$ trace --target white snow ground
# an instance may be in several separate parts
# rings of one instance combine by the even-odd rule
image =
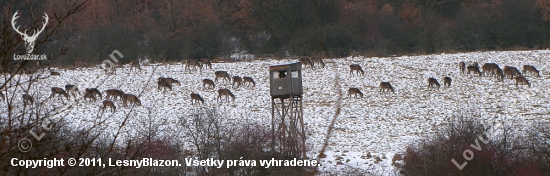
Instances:
[[[331,137],[326,158],[321,159],[321,171],[328,173],[338,173],[339,169],[350,167],[370,170],[374,173],[396,174],[390,160],[395,153],[404,153],[406,145],[446,124],[446,119],[461,112],[473,112],[485,119],[498,118],[516,125],[521,131],[525,125],[534,121],[549,123],[550,119],[548,82],[550,50],[531,51],[482,52],[377,58],[351,57],[324,60],[327,64],[324,69],[303,68],[304,104],[304,117],[307,133],[307,142],[310,157],[316,157],[323,143],[324,137],[336,110],[337,92],[334,82],[335,72],[339,74],[339,82],[343,93],[342,110]],[[269,65],[294,62],[298,60],[276,60],[266,59],[245,62],[225,63],[213,63],[213,69],[205,69],[201,74],[196,71],[184,73],[184,66],[179,63],[143,66],[141,73],[130,73],[128,64],[118,69],[116,76],[107,76],[98,68],[79,68],[75,70],[59,70],[61,76],[50,76],[37,82],[30,91],[36,102],[47,101],[51,87],[63,87],[67,84],[76,84],[82,93],[85,88],[96,87],[101,91],[114,88],[136,95],[140,94],[142,106],[134,108],[134,115],[122,129],[124,136],[122,140],[143,131],[145,121],[152,120],[163,134],[185,142],[187,138],[179,124],[179,119],[202,105],[191,105],[190,92],[199,93],[205,100],[205,106],[216,107],[226,116],[224,124],[235,124],[246,121],[256,121],[269,126],[271,117],[268,72]],[[123,108],[121,101],[115,101],[118,110],[113,114],[107,110],[103,115],[99,114],[100,101],[91,103],[70,101],[72,109],[55,116],[65,118],[77,129],[85,129],[99,120],[98,116],[107,121],[103,126],[105,135],[109,136],[115,133],[130,108]],[[478,62],[482,64],[488,62],[497,63],[501,68],[505,66],[514,66],[521,70],[523,65],[535,65],[541,72],[541,78],[527,76],[533,87],[521,86],[516,89],[515,80],[507,79],[500,83],[493,78],[460,74],[458,67],[460,61]],[[232,88],[229,83],[219,82],[214,90],[203,90],[201,80],[206,78],[214,79],[214,71],[225,70],[232,76],[252,76],[258,84],[253,88]],[[164,93],[157,91],[156,81],[160,76],[173,78],[182,82],[180,86],[175,86],[172,92]],[[221,87],[228,88],[237,96],[235,102],[216,103],[217,89]],[[396,94],[380,94],[378,85],[382,81],[391,82],[396,90]],[[365,72],[365,76],[350,76],[349,71],[349,64],[360,64]],[[442,86],[439,90],[427,90],[427,80],[430,76],[438,79]],[[363,98],[348,98],[347,89],[351,87],[358,87],[364,94]],[[66,109],[69,103],[64,105],[57,96],[50,108]],[[21,89],[12,87],[9,91],[15,91],[20,103],[16,107],[18,112],[22,110]],[[448,88],[443,87],[443,76],[448,76],[453,79],[452,86]],[[0,105],[0,112],[7,112],[5,105]],[[383,160],[376,163],[374,157],[379,157]],[[366,158],[368,152],[374,158]],[[0,114],[4,120],[7,114]],[[22,80],[29,79],[22,75]]]

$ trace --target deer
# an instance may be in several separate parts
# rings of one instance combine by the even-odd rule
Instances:
[[[315,65],[315,63],[317,63],[321,65],[323,69],[325,66],[325,64],[322,58],[320,57],[311,57],[310,59],[313,65]]]
[[[459,68],[462,74],[465,74],[465,71],[466,67],[465,62],[460,62],[459,64]]]
[[[136,105],[141,106],[141,102],[135,95],[131,94],[124,94],[123,99],[123,103],[124,107],[127,107],[127,102],[129,102],[133,104],[134,106]]]
[[[204,104],[204,100],[200,95],[195,93],[191,93],[191,97],[192,105],[193,105],[195,101],[199,101],[203,104]]]
[[[438,83],[437,79],[431,77],[427,79],[428,85],[428,89],[438,87],[436,88],[440,88],[440,84]]]
[[[69,95],[66,93],[64,89],[57,87],[53,87],[52,86],[51,91],[52,92],[49,98],[51,98],[55,97],[56,94],[59,94],[64,96],[67,100],[69,99]]]
[[[221,78],[227,81],[230,81],[231,79],[229,75],[226,71],[216,71],[215,74],[215,82],[218,82],[218,78]]]
[[[84,97],[83,95],[85,101],[88,102],[88,99],[90,99],[94,101],[94,102],[97,101],[96,97],[93,92],[89,91],[86,91],[84,95]]]
[[[518,77],[517,75],[515,79],[516,81],[516,86],[517,88],[519,83],[520,85],[520,83],[525,85],[529,85],[528,86],[530,89],[531,85],[529,82],[524,76],[520,75]]]
[[[118,97],[119,98],[122,100],[125,93],[121,90],[115,89],[109,89],[105,91],[106,97],[104,98],[109,99],[110,99],[114,97],[115,101]]]
[[[496,68],[492,71],[495,73],[493,73],[497,79],[497,80],[502,81],[503,81],[505,76],[503,70],[499,68]]]
[[[166,81],[158,79],[160,80],[157,82],[158,86],[158,91],[160,91],[160,88],[163,88],[164,92],[166,92],[166,88],[168,88],[171,92],[172,90],[172,84]]]
[[[20,26],[16,27],[16,23],[15,20],[19,18],[18,13],[18,11],[15,11],[17,12],[13,15],[11,23],[16,32],[21,35],[23,39],[26,43],[26,48],[27,54],[32,54],[32,53],[34,49],[35,42],[39,34],[43,32],[49,20],[49,18],[47,14],[45,13],[46,14],[42,17],[46,20],[43,23],[42,28],[39,30],[35,30],[31,36],[28,36],[26,32],[27,30],[23,31],[25,32],[20,32],[19,29]]]
[[[255,82],[252,77],[243,77],[243,80],[246,85],[247,82],[249,87],[251,83],[253,86],[254,88],[255,86]]]
[[[522,75],[516,67],[509,66],[505,66],[503,70],[504,74],[510,77],[510,79],[513,79],[515,75],[516,76],[520,76]]]
[[[233,95],[229,89],[219,89],[218,92],[217,102],[220,98],[221,99],[222,96],[226,96],[227,101],[229,101],[229,96],[231,96],[233,101],[235,100],[235,96]]]
[[[187,70],[188,69],[192,70],[195,68],[201,69],[200,70],[202,73],[202,66],[198,60],[186,60],[185,73]]]
[[[355,96],[356,99],[358,94],[360,97],[361,98],[363,98],[363,93],[357,88],[349,88],[348,91],[348,97],[351,98],[352,94]]]
[[[310,68],[314,69],[314,63],[308,58],[304,58],[300,59],[300,61],[304,66],[305,69],[305,66],[309,65],[310,67]]]
[[[483,72],[483,74],[488,75],[493,75],[494,73],[494,69],[500,69],[500,67],[495,63],[486,63],[482,66]]]
[[[444,85],[448,87],[452,86],[451,85],[452,79],[449,77],[445,77],[443,78],[444,82]]]
[[[350,75],[353,75],[353,71],[356,71],[357,74],[357,76],[360,71],[363,77],[364,76],[364,72],[361,66],[357,64],[351,64],[350,67]]]
[[[236,82],[237,84],[237,88],[238,86],[239,88],[242,83],[242,78],[238,76],[233,76],[233,81],[232,85],[234,88],[235,84]]]
[[[136,61],[128,63],[130,64],[130,72],[133,72],[131,71],[135,69],[140,71],[138,72],[141,72],[141,69],[139,61]]]
[[[23,99],[24,106],[28,105],[26,104],[31,104],[31,106],[34,102],[34,100],[32,96],[28,94],[24,94],[22,95]]]
[[[200,60],[202,63],[202,67],[206,67],[207,68],[212,69],[212,65],[211,61],[207,58],[203,58]]]
[[[539,70],[537,70],[534,66],[530,65],[524,65],[523,68],[523,73],[525,74],[530,73],[538,75],[536,76],[539,77],[540,77],[540,73]]]
[[[96,88],[86,88],[85,95],[88,94],[90,94],[95,97],[100,97],[101,99],[102,95],[101,92]]]
[[[389,90],[395,93],[395,91],[391,84],[388,82],[381,82],[380,85],[380,92],[387,92],[385,91]]]
[[[113,102],[108,100],[104,100],[103,103],[103,105],[101,109],[103,113],[108,106],[111,110],[111,112],[112,112],[116,111],[116,107]]]
[[[204,79],[202,80],[203,86],[204,88],[207,84],[209,86],[206,88],[210,88],[214,89],[215,87],[214,81],[213,81],[209,79]]]
[[[474,74],[479,74],[477,75],[482,76],[482,73],[479,69],[479,67],[473,66],[467,66],[468,73],[467,73],[468,75],[472,73],[470,72],[474,72]]]
[[[180,81],[176,80],[172,78],[168,78],[160,77],[158,79],[159,83],[161,81],[169,83],[170,85],[177,84],[178,86],[182,86],[181,85]]]
[[[76,94],[81,95],[81,94],[77,86],[75,85],[65,85],[65,91],[71,95],[76,98]]]

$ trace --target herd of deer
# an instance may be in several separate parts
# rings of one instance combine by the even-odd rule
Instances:
[[[470,65],[466,66],[466,62],[460,62],[459,67],[461,74],[466,74],[470,75],[472,72],[481,76],[485,75],[492,76],[496,77],[498,81],[503,81],[505,77],[509,77],[511,79],[515,79],[517,88],[519,84],[528,85],[526,86],[531,87],[530,83],[522,74],[516,67],[506,66],[502,69],[495,63],[485,63],[481,68],[483,72],[480,69],[479,65],[476,61]],[[531,74],[531,76],[535,76],[540,77],[540,71],[531,65],[523,65],[523,74]],[[350,75],[353,75],[353,73],[364,75],[364,72],[361,66],[357,64],[350,64]],[[381,82],[379,86],[380,88],[380,92],[392,91],[393,93],[395,90],[389,82]],[[431,77],[427,79],[428,85],[428,89],[439,88],[441,87],[437,79]],[[354,96],[356,97],[359,95],[362,99],[363,95],[359,88],[352,87],[348,89],[348,97]],[[452,80],[450,77],[444,77],[443,80],[445,86],[450,87]],[[313,64],[310,60],[303,63],[309,64],[313,69]]]

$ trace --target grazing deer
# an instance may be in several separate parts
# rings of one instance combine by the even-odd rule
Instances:
[[[123,99],[123,103],[124,107],[127,107],[127,102],[129,102],[133,104],[134,106],[136,105],[141,106],[141,102],[135,95],[129,94],[124,94]]]
[[[479,69],[479,67],[473,66],[469,66],[467,67],[468,73],[468,75],[472,73],[470,72],[474,72],[474,74],[479,74],[477,75],[482,76],[482,73]]]
[[[380,92],[387,92],[385,91],[389,90],[393,92],[395,92],[394,88],[392,86],[389,82],[381,82],[380,85]]]
[[[493,70],[494,74],[497,79],[497,80],[502,81],[503,81],[505,76],[503,70],[499,68],[497,68]]]
[[[202,71],[202,66],[198,60],[187,60],[186,62],[185,71],[186,73],[187,69],[194,70],[194,68],[196,68],[200,69],[201,73]]]
[[[351,64],[350,67],[350,74],[353,75],[353,71],[356,71],[357,74],[357,76],[360,71],[361,73],[364,77],[364,72],[361,66],[357,64]]]
[[[251,83],[253,86],[254,88],[255,86],[255,82],[252,77],[243,77],[244,84],[245,83],[249,83],[248,85],[249,87]]]
[[[95,88],[86,88],[85,95],[87,94],[91,94],[92,96],[101,98],[102,96],[101,92],[97,89]]]
[[[452,79],[449,77],[445,77],[443,78],[444,82],[444,85],[448,87],[452,86],[451,85]]]
[[[27,104],[31,104],[32,105],[34,101],[32,96],[28,94],[23,94],[23,102],[26,107]]]
[[[227,101],[229,101],[229,96],[231,96],[233,101],[235,100],[235,96],[233,95],[229,89],[219,89],[218,92],[217,102],[220,98],[221,99],[222,96],[226,96]]]
[[[191,93],[191,100],[193,105],[195,101],[199,101],[203,104],[204,104],[204,100],[199,94]]]
[[[215,82],[218,82],[218,78],[221,78],[229,82],[230,80],[231,82],[231,79],[229,75],[226,71],[216,71],[215,74]]]
[[[237,88],[238,86],[239,88],[242,83],[242,78],[238,76],[233,76],[233,81],[232,85],[234,88],[235,84],[236,82],[237,84]]]
[[[207,68],[212,69],[212,65],[211,61],[207,58],[203,58],[200,60],[202,63],[202,67],[206,67]]]
[[[513,80],[514,76],[520,76],[522,75],[516,67],[506,66],[505,66],[503,70],[505,75],[509,76],[511,80],[512,78]]]
[[[73,97],[77,98],[76,97],[76,94],[81,95],[81,93],[79,91],[78,87],[74,85],[65,85],[65,91],[70,94],[74,96]]]
[[[55,97],[56,94],[59,94],[64,96],[67,100],[69,99],[69,95],[66,93],[64,89],[57,87],[52,87],[51,90],[52,92],[49,98],[51,98]]]
[[[88,99],[90,99],[94,101],[94,102],[97,101],[96,97],[93,92],[89,91],[86,91],[84,95],[84,97],[83,95],[85,101],[88,102]]]
[[[528,86],[530,89],[531,85],[529,82],[524,76],[520,75],[515,78],[516,82],[516,86],[517,88],[519,83],[520,85],[520,83],[525,85],[529,85]]]
[[[159,82],[163,81],[161,82],[166,82],[170,84],[170,85],[177,84],[178,86],[182,86],[181,85],[180,81],[176,80],[172,78],[168,78],[160,77],[158,79]]]
[[[315,65],[315,63],[317,63],[321,65],[323,69],[325,66],[325,64],[322,58],[318,57],[311,57],[310,59],[313,65]]]
[[[314,69],[314,65],[312,61],[308,58],[304,58],[300,59],[300,61],[303,65],[305,69],[305,66],[309,65],[310,67],[310,68]]]
[[[466,67],[465,62],[460,62],[459,64],[459,68],[462,74],[465,74],[465,71]]]
[[[363,93],[357,88],[349,88],[348,92],[348,96],[350,99],[353,93],[356,98],[358,96],[356,95],[360,95],[361,98],[363,98]]]
[[[171,84],[168,82],[161,80],[160,80],[157,82],[158,86],[158,90],[159,92],[162,87],[165,93],[166,92],[166,88],[168,88],[171,92],[172,90],[172,84]]]
[[[120,98],[122,100],[125,93],[121,90],[115,89],[109,89],[105,91],[106,95],[106,99],[110,99],[114,97],[114,100],[117,100],[115,99]]]
[[[111,110],[111,112],[117,111],[116,110],[116,108],[113,102],[108,100],[104,100],[103,103],[102,111],[103,113],[108,106]]]
[[[130,72],[133,72],[131,71],[135,69],[139,70],[140,73],[141,71],[141,69],[139,61],[134,61],[136,62],[132,62],[128,63],[130,64]]]
[[[499,69],[501,68],[495,63],[486,63],[482,66],[483,74],[488,75],[492,75],[494,74],[494,70],[498,68]]]
[[[215,88],[215,86],[214,81],[213,81],[209,79],[204,79],[202,80],[203,84],[203,86],[204,88],[207,84],[208,86],[208,88],[213,88],[211,89]]]
[[[435,88],[436,85],[438,89],[439,87],[440,89],[440,84],[438,82],[435,78],[431,78],[431,77],[427,79],[429,86],[428,84],[428,89],[433,88]]]
[[[531,73],[538,75],[536,76],[539,77],[540,77],[540,73],[539,70],[537,70],[534,66],[528,65],[524,65],[523,68],[523,72],[524,74]]]

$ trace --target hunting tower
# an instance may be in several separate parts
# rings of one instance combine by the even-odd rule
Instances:
[[[272,150],[284,153],[289,154],[293,157],[301,158],[306,158],[306,150],[305,141],[306,141],[303,117],[302,100],[303,89],[302,84],[301,62],[286,64],[271,65],[269,69],[270,73],[270,94],[272,98]]]

